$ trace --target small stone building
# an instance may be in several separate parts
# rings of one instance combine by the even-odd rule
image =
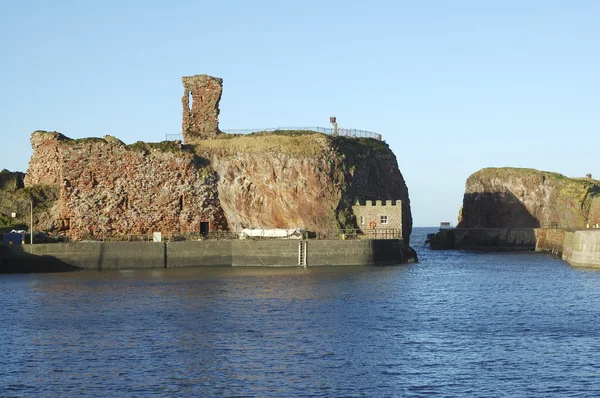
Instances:
[[[402,201],[398,200],[394,201],[390,200],[385,201],[385,205],[381,200],[376,200],[374,204],[371,200],[367,200],[363,206],[358,200],[352,207],[359,229],[365,234],[372,234],[373,232],[394,231],[397,233],[396,237],[402,238]]]

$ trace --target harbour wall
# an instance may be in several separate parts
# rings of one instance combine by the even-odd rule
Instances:
[[[579,230],[577,231],[565,231],[564,236],[564,240],[562,254],[562,259],[569,262],[571,264],[577,266],[600,267],[600,230]]]
[[[263,266],[280,267],[304,265],[308,266],[349,265],[376,265],[397,264],[416,260],[411,249],[405,248],[403,240],[348,240],[344,241],[326,240],[305,241],[289,240],[256,241],[244,240],[191,241],[154,243],[146,242],[107,242],[52,244],[40,244],[17,246],[0,245],[0,272],[46,272],[79,269],[108,270],[113,269],[170,268],[205,266]]]
[[[440,241],[446,245],[438,248],[447,249],[495,251],[537,251],[549,253],[570,263],[575,266],[600,267],[600,229],[572,230],[553,228],[459,228],[452,230],[446,230],[439,233]]]
[[[536,246],[536,236],[535,229],[527,228],[458,228],[453,230],[454,234],[454,244],[456,249],[473,250],[485,250],[491,248],[498,251],[508,251],[535,250]]]

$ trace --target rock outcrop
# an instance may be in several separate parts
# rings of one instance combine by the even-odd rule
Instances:
[[[0,171],[0,190],[15,190],[24,187],[24,180],[25,174],[21,172],[11,172],[8,170],[4,169]]]
[[[21,172],[11,172],[3,169],[0,173],[0,231],[9,231],[13,229],[28,229],[31,222],[31,207],[33,203],[33,224],[41,228],[49,230],[56,229],[55,220],[58,218],[56,213],[59,194],[58,189],[54,186],[43,184],[34,184],[30,185],[25,188],[24,183],[25,174]]]
[[[218,126],[219,104],[222,94],[222,79],[206,75],[196,75],[194,76],[186,76],[182,78],[184,89],[184,94],[182,98],[183,111],[182,118],[182,132],[185,144],[194,144],[201,140],[214,138],[220,134]]]
[[[589,178],[568,178],[560,174],[530,169],[508,168],[485,168],[468,177],[458,228],[536,228],[551,223],[562,228],[584,228],[589,224],[600,223],[600,181]]]
[[[31,139],[34,151],[25,183],[53,186],[60,192],[54,225],[55,230],[68,230],[73,240],[150,233],[157,230],[166,234],[199,232],[200,222],[210,221],[212,230],[230,230],[245,228],[301,228],[325,235],[334,230],[357,226],[350,206],[356,201],[402,199],[403,236],[408,244],[412,225],[408,192],[394,155],[386,143],[372,139],[334,137],[312,132],[263,133],[246,136],[229,136],[224,134],[217,139],[203,140],[196,145],[182,145],[176,142],[125,144],[113,137],[72,140],[58,133],[35,132]]]

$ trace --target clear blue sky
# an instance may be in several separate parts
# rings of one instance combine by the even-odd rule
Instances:
[[[165,133],[181,132],[181,76],[205,73],[225,79],[220,121],[221,129],[288,126],[327,126],[329,116],[336,115],[341,126],[380,132],[393,150],[409,188],[415,226],[431,226],[443,221],[456,222],[467,176],[481,168],[491,166],[527,167],[560,172],[569,176],[600,175],[600,1],[478,1],[146,1],[0,1],[0,168],[25,171],[31,154],[29,136],[35,129],[57,130],[72,138],[113,135],[126,142],[163,140]]]

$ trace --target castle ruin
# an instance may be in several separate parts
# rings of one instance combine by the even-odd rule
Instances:
[[[201,75],[187,76],[182,77],[182,81],[184,88],[184,94],[182,98],[183,111],[182,118],[182,132],[185,144],[194,144],[201,140],[214,138],[220,134],[218,126],[219,104],[222,94],[223,79],[201,74]]]

